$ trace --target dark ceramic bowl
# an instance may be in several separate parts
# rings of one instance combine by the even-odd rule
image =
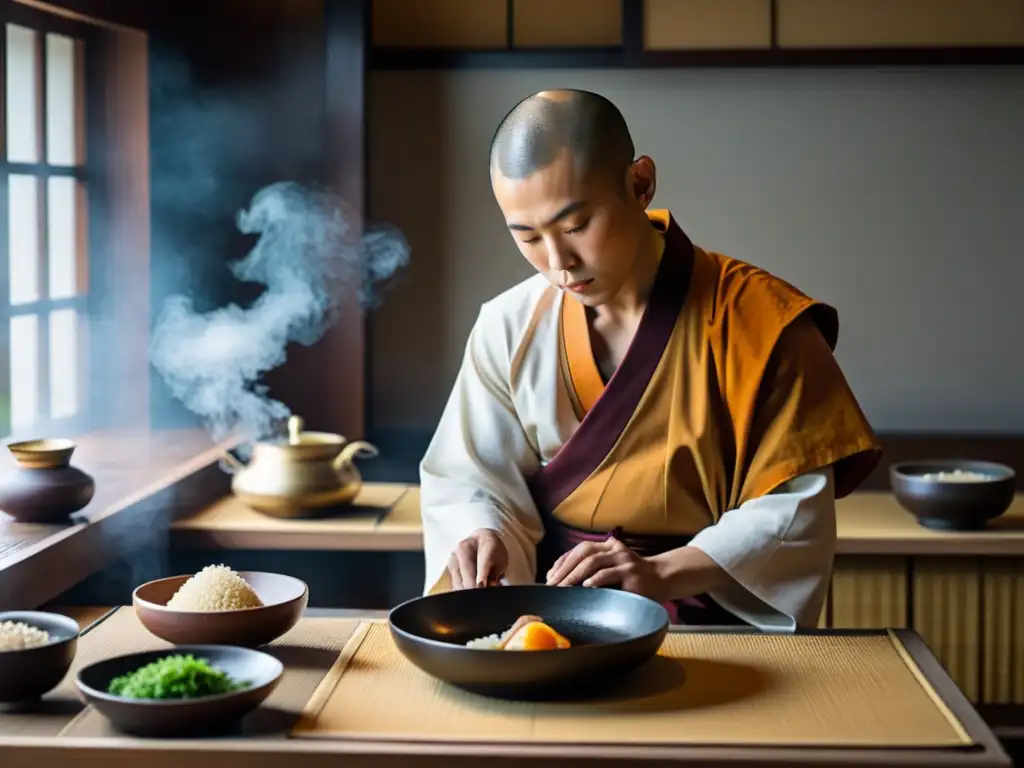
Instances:
[[[117,729],[131,735],[157,737],[182,737],[224,731],[258,708],[279,684],[284,669],[282,663],[275,657],[259,651],[240,647],[189,645],[166,650],[135,653],[108,659],[86,666],[79,670],[75,681],[83,701],[91,705]],[[129,673],[163,657],[187,653],[205,659],[213,666],[222,670],[235,680],[248,682],[247,686],[239,691],[194,699],[174,700],[145,700],[126,698],[107,693],[110,682],[118,676]]]
[[[447,683],[477,693],[505,698],[560,698],[593,693],[607,687],[656,656],[669,628],[668,611],[656,602],[629,592],[607,589],[526,585],[462,590],[421,597],[399,605],[388,613],[390,630],[398,649],[410,662],[428,674]],[[466,648],[466,641],[506,632],[521,615],[536,615],[570,640],[572,648],[547,651],[502,651]]]
[[[1016,479],[1014,470],[1008,466],[989,462],[965,460],[921,460],[898,463],[890,466],[890,480],[893,491],[900,505],[913,514],[921,526],[938,530],[976,530],[984,528],[991,520],[1000,516],[1008,509],[1014,498]],[[929,474],[953,472],[957,470],[987,475],[991,479],[971,481],[946,481],[924,477]]]
[[[229,645],[253,648],[272,642],[294,627],[303,614],[308,603],[308,587],[302,580],[282,574],[246,571],[238,573],[263,601],[264,606],[230,611],[198,612],[175,610],[166,607],[166,603],[190,576],[177,576],[152,581],[142,585],[133,592],[133,605],[140,622],[154,635],[173,644]]]
[[[48,632],[51,639],[47,644],[27,649],[0,651],[0,703],[13,704],[31,701],[40,698],[58,685],[67,673],[75,657],[80,627],[76,621],[60,614],[32,611],[0,612],[0,622],[11,621],[21,622]]]

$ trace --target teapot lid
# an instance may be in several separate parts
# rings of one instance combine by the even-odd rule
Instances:
[[[295,414],[288,418],[288,435],[286,439],[273,439],[259,442],[260,444],[280,450],[296,458],[303,459],[317,459],[332,458],[340,452],[348,440],[343,436],[335,433],[303,431],[304,420]]]

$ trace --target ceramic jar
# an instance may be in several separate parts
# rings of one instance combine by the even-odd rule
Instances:
[[[70,464],[70,460],[75,448],[75,442],[65,439],[45,439],[11,443],[7,447],[18,464],[0,478],[0,510],[22,523],[49,523],[66,521],[71,514],[83,508],[92,500],[96,485],[90,475]]]

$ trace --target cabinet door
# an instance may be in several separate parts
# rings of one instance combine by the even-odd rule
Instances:
[[[505,48],[507,44],[507,0],[373,0],[372,29],[373,44],[379,47],[483,49]]]
[[[777,0],[777,43],[783,47],[801,48],[944,47],[1009,46],[1024,44],[1024,0]]]
[[[928,645],[953,680],[971,702],[978,703],[980,695],[982,626],[982,563],[980,558],[931,558],[915,558],[913,580],[914,621],[913,627]]]
[[[604,47],[622,45],[622,0],[513,0],[514,28],[513,40],[516,47],[578,47],[585,46]]]
[[[1024,563],[1020,557],[995,558],[985,558],[983,565],[983,585],[982,604],[983,622],[981,651],[982,663],[981,703],[991,705],[1005,705],[1024,706]]]
[[[664,50],[765,49],[771,47],[771,0],[644,0],[644,47],[648,50]]]
[[[835,628],[850,629],[904,628],[908,626],[908,609],[907,602],[909,586],[907,559],[899,556],[854,556],[844,555],[837,557],[833,571],[830,597],[831,601],[831,626]]]

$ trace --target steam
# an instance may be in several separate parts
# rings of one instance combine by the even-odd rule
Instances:
[[[266,289],[249,308],[232,304],[205,314],[195,312],[192,298],[178,294],[168,299],[156,321],[150,348],[150,360],[172,393],[189,410],[201,418],[216,441],[239,431],[256,440],[273,434],[275,425],[291,413],[285,404],[270,398],[260,376],[284,363],[289,342],[312,345],[336,319],[342,300],[357,300],[365,310],[378,304],[377,287],[409,262],[409,245],[398,230],[384,225],[359,234],[339,198],[326,191],[308,188],[293,182],[278,182],[257,191],[248,208],[237,215],[237,227],[243,234],[256,234],[260,237],[246,257],[230,265],[231,273],[240,281],[262,284]]]

